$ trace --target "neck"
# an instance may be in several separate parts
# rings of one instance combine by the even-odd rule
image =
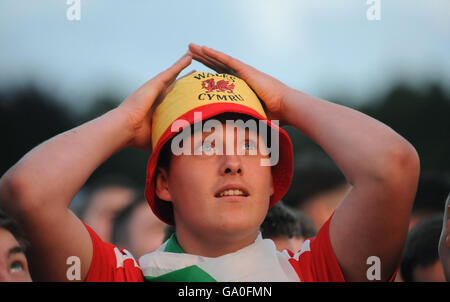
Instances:
[[[212,258],[221,256],[235,252],[252,244],[256,239],[259,233],[259,229],[247,232],[244,234],[220,234],[216,232],[208,232],[211,234],[199,234],[186,231],[186,228],[181,227],[177,227],[176,234],[177,241],[185,253],[207,257],[211,257]]]

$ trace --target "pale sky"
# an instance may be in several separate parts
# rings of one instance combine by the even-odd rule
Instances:
[[[221,0],[192,0],[188,1],[176,0],[153,1],[81,0],[80,21],[68,21],[66,13],[71,5],[68,1],[46,0],[35,1],[17,0],[1,0],[0,5],[0,86],[16,85],[28,82],[34,82],[55,93],[64,101],[79,108],[87,107],[94,97],[109,90],[125,98],[146,81],[176,61],[186,50],[189,42],[205,45],[225,52],[279,79],[292,87],[319,97],[344,94],[352,103],[363,103],[372,97],[388,90],[397,79],[404,78],[414,85],[425,84],[433,80],[450,83],[450,0],[380,0],[380,21],[369,21],[365,13],[373,5],[364,0]],[[208,69],[195,61],[186,71]]]

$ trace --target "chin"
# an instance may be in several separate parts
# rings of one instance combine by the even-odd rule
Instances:
[[[260,219],[249,219],[248,214],[247,217],[244,215],[237,215],[233,216],[226,217],[226,218],[222,217],[214,222],[214,227],[212,227],[216,233],[228,234],[232,235],[235,234],[248,233],[252,233],[259,229],[261,223]]]

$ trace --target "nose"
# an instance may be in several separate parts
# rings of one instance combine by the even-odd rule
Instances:
[[[241,160],[238,155],[223,155],[223,159],[222,164],[220,168],[221,174],[222,176],[229,175],[241,175],[243,174],[243,170]]]

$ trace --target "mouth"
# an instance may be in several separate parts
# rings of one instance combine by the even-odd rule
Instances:
[[[228,197],[233,196],[248,197],[249,195],[248,191],[243,187],[239,185],[227,185],[218,190],[215,195],[216,198]]]

